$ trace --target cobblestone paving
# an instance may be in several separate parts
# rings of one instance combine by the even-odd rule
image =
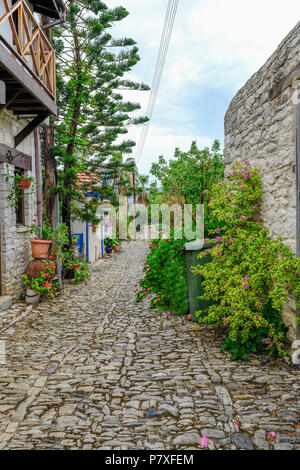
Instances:
[[[231,362],[226,354],[218,352],[222,339],[219,334],[206,326],[195,332],[192,323],[184,323],[181,318],[151,311],[146,303],[135,304],[134,285],[140,277],[146,248],[142,241],[123,245],[123,251],[95,266],[90,280],[82,286],[71,285],[55,302],[43,302],[0,335],[0,341],[5,341],[7,358],[6,365],[0,365],[0,449],[152,449],[199,449],[200,436],[206,434],[210,441],[209,449],[300,449],[299,417],[300,413],[299,373],[284,361],[273,361],[266,357],[255,358],[249,363]],[[267,439],[270,431],[278,433],[276,440],[270,443]],[[234,421],[240,421],[240,427]]]

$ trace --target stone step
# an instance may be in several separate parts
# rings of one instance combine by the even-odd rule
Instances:
[[[13,298],[10,296],[0,296],[0,312],[2,312],[10,308],[13,302]]]

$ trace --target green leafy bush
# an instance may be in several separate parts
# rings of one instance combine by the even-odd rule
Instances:
[[[74,278],[76,283],[79,284],[88,279],[89,277],[88,267],[86,263],[80,262],[79,263],[74,265]]]
[[[72,247],[67,250],[64,250],[61,257],[63,266],[63,270],[65,277],[75,279],[75,282],[78,284],[89,278],[88,265],[84,262],[83,262],[75,256],[74,247]],[[74,239],[74,245],[76,242]]]
[[[182,208],[186,204],[192,204],[192,219],[193,229],[201,215],[196,212],[197,204],[203,204],[205,209],[204,224],[205,231],[216,228],[219,223],[216,217],[206,210],[213,184],[220,180],[224,175],[224,164],[219,142],[215,141],[211,148],[198,149],[196,142],[192,142],[190,149],[185,153],[176,148],[173,160],[166,161],[162,155],[157,163],[153,163],[150,172],[159,182],[161,191],[158,190],[157,185],[153,184],[149,196],[151,203],[161,204],[166,203],[171,205],[177,202]],[[140,282],[141,289],[137,294],[137,300],[148,297],[151,302],[151,307],[169,310],[177,314],[185,314],[188,310],[188,290],[184,244],[190,241],[182,236],[184,221],[175,221],[171,214],[170,222],[171,224],[170,237],[167,241],[163,237],[152,241],[150,247],[150,252],[147,257],[144,268],[145,276]],[[158,227],[159,232],[170,228],[162,226],[162,215]],[[151,215],[151,204],[147,208]]]
[[[137,294],[137,302],[146,297],[151,301],[151,308],[155,308],[163,310],[169,310],[177,314],[185,314],[188,309],[188,296],[186,275],[185,260],[184,245],[187,241],[186,239],[174,240],[168,240],[160,238],[152,241],[150,247],[150,251],[144,264],[145,277],[140,282],[141,289]]]
[[[282,305],[287,299],[287,292],[291,291],[296,295],[300,296],[299,274],[300,262],[281,240],[270,240],[268,229],[264,227],[260,219],[261,189],[260,179],[257,168],[251,169],[248,162],[235,164],[228,179],[215,185],[212,192],[213,196],[209,204],[213,216],[217,217],[220,225],[210,234],[218,244],[209,250],[213,260],[204,266],[198,266],[192,270],[202,276],[205,293],[201,298],[214,301],[218,304],[208,308],[207,312],[198,312],[198,322],[227,327],[228,334],[223,349],[230,349],[233,359],[247,359],[249,352],[263,349],[274,355],[285,355],[286,330],[281,320]],[[199,256],[205,256],[206,251]]]
[[[106,237],[104,240],[104,245],[109,248],[113,248],[118,244],[117,240],[112,238]]]
[[[175,150],[174,157],[168,161],[161,155],[158,162],[152,164],[150,172],[159,182],[161,189],[160,193],[157,192],[157,188],[153,188],[158,200],[151,198],[151,202],[178,202],[184,204],[206,204],[209,199],[210,191],[213,185],[224,177],[224,163],[223,156],[220,149],[220,144],[216,139],[211,148],[198,149],[196,141],[193,141],[190,148],[186,153],[177,148]]]

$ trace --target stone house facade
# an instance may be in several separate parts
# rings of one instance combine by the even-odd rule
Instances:
[[[299,164],[300,110],[297,90],[300,82],[300,22],[299,22],[259,71],[252,76],[232,100],[225,116],[225,146],[224,153],[227,171],[235,160],[243,161],[247,160],[260,171],[263,191],[262,210],[263,220],[273,238],[281,237],[291,250],[299,256],[299,177]],[[284,318],[289,330],[289,336],[292,341],[296,339],[296,306],[295,299],[291,296],[284,308]]]
[[[11,164],[3,163],[0,163],[0,248],[1,270],[1,295],[6,296],[18,297],[23,292],[22,281],[22,276],[29,261],[31,259],[30,238],[29,228],[33,220],[36,216],[36,193],[31,190],[26,191],[29,195],[24,197],[20,202],[22,212],[21,217],[17,217],[17,210],[7,198],[11,192],[13,184],[13,177],[14,173],[18,167]],[[9,111],[4,111],[0,116],[0,142],[10,147],[13,147],[13,138],[24,125],[27,121],[19,122]],[[30,134],[17,148],[29,157],[34,163],[34,135]],[[23,170],[26,176],[35,176],[34,164],[31,170]],[[11,177],[7,182],[5,175],[10,173]]]
[[[15,208],[8,199],[16,174],[35,177],[36,159],[35,150],[34,131],[51,114],[57,115],[55,80],[55,54],[47,32],[55,24],[64,21],[66,11],[63,0],[0,0],[0,312],[8,307],[11,301],[19,297],[23,290],[22,276],[31,257],[30,241],[31,235],[29,231],[36,212],[36,191],[24,190],[27,196],[20,198]],[[12,175],[8,180],[5,175]]]

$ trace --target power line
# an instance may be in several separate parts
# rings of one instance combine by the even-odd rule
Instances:
[[[146,115],[151,119],[153,112],[159,87],[160,85],[162,75],[165,64],[167,54],[171,36],[175,19],[179,0],[168,0],[168,4],[161,38],[159,50],[157,58],[156,65],[153,78],[151,90],[147,107]],[[141,157],[144,146],[148,133],[149,129],[150,121],[143,126],[140,139],[137,150],[136,159],[136,163],[138,163]]]
[[[147,116],[151,118],[153,111],[162,75],[169,44],[176,13],[177,8],[179,0],[169,0],[168,5],[159,51],[155,70],[153,80],[151,92],[147,108]],[[148,134],[149,128],[149,123],[143,127],[141,137],[138,148],[137,153],[136,161],[138,162],[141,156],[144,145]]]

